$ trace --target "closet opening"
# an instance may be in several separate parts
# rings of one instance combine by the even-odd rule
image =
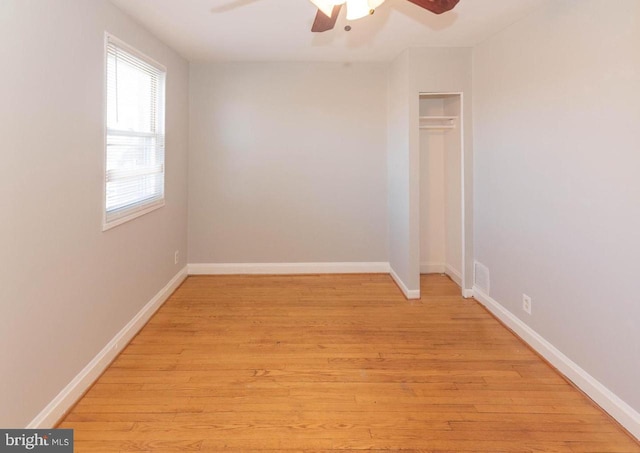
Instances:
[[[464,171],[463,98],[462,93],[419,93],[420,161],[420,274],[439,273],[448,275],[463,291],[465,282],[464,231]]]

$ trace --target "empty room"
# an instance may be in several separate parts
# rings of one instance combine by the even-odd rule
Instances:
[[[640,0],[0,0],[0,123],[2,128],[0,338],[0,451],[117,452],[239,451],[640,452],[640,299],[636,293],[640,233]]]

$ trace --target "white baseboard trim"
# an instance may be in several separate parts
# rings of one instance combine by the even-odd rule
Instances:
[[[588,373],[516,316],[495,300],[474,286],[473,291],[474,297],[499,319],[555,367],[623,426],[640,441],[640,413],[635,410]]]
[[[409,290],[407,287],[394,270],[390,267],[389,272],[392,278],[401,290],[406,298],[410,300],[415,299],[420,299],[420,290]]]
[[[447,274],[455,282],[460,286],[462,286],[462,277],[459,271],[458,271],[450,265],[445,263],[427,262],[422,262],[420,265],[420,274],[432,274],[436,273],[443,274]]]
[[[52,428],[77,401],[132,339],[142,328],[152,316],[184,280],[188,276],[187,267],[184,267],[126,324],[107,344],[39,414],[27,425],[26,429],[45,429]]]
[[[387,273],[391,270],[388,262],[317,262],[315,263],[196,263],[188,264],[188,273],[191,275],[234,275],[267,274],[271,275],[278,274],[282,275],[291,274],[324,274],[373,273]]]
[[[444,263],[422,262],[424,263],[420,263],[420,274],[444,273],[446,267]]]
[[[314,263],[188,263],[188,275],[283,275],[322,274],[374,273],[389,273],[401,290],[407,299],[420,299],[420,290],[409,290],[399,277],[391,268],[389,262],[318,262]]]
[[[462,287],[462,278],[461,273],[450,265],[446,264],[445,267],[444,273],[446,273],[458,286]]]
[[[444,274],[444,269],[445,271],[446,267],[444,263],[420,263],[420,273],[423,274]]]
[[[472,289],[463,289],[462,292],[462,297],[465,298],[471,298],[475,295],[474,294]]]

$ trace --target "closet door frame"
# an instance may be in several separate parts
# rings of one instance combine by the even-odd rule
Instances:
[[[467,218],[466,212],[467,205],[466,198],[472,194],[466,192],[470,189],[465,181],[467,174],[465,170],[466,166],[465,151],[465,129],[464,114],[465,110],[464,103],[464,92],[418,92],[418,102],[422,97],[458,96],[460,101],[460,109],[458,121],[458,132],[460,135],[460,181],[461,185],[460,190],[460,201],[461,211],[460,215],[461,223],[461,277],[461,288],[462,296],[466,298],[472,297],[472,280],[467,279],[467,263],[473,262],[472,257],[467,249],[467,226],[466,228]]]

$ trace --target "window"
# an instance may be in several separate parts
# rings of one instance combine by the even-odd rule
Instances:
[[[104,213],[103,230],[108,229],[158,208],[164,205],[164,152],[165,144],[164,135],[165,87],[166,70],[160,65],[114,37],[106,35],[106,129]]]

